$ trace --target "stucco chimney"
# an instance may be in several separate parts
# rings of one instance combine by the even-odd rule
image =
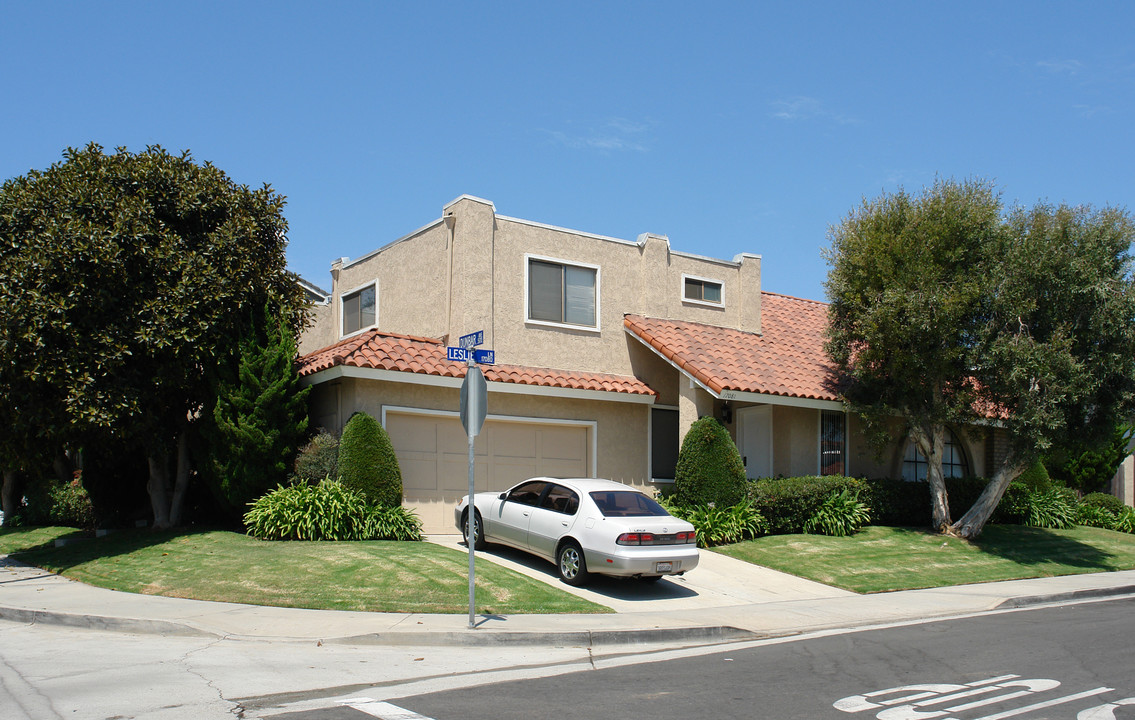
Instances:
[[[761,267],[762,259],[760,255],[744,253],[734,257],[734,262],[740,262],[740,330],[760,334],[762,330],[761,319]]]

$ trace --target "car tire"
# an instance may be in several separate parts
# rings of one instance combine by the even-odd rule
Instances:
[[[481,515],[475,511],[474,518],[474,539],[473,546],[474,550],[484,550],[488,544],[484,536],[484,532]],[[467,512],[462,517],[462,537],[468,546],[468,516]]]
[[[586,567],[586,561],[581,547],[575,541],[567,541],[561,545],[557,553],[557,566],[561,580],[572,586],[582,586],[589,581],[590,575]]]

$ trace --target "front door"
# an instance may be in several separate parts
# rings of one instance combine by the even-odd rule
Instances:
[[[753,479],[772,476],[773,449],[772,442],[772,406],[760,405],[736,410],[737,423],[738,447],[745,465],[747,477]]]

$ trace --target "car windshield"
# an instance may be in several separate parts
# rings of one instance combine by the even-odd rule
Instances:
[[[668,516],[668,512],[652,499],[641,493],[633,491],[594,491],[589,494],[604,516],[611,517]]]

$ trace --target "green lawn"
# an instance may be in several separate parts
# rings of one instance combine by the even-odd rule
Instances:
[[[149,530],[122,531],[99,539],[83,539],[56,549],[54,538],[78,533],[66,528],[17,528],[0,531],[0,553],[9,553],[20,560],[95,586],[137,593],[275,606],[383,612],[428,613],[458,613],[468,611],[468,555],[426,542],[267,542],[229,531],[154,532]],[[610,610],[495,564],[481,561],[477,565],[477,611],[491,613],[602,613]]]
[[[1009,525],[989,525],[974,544],[912,528],[867,527],[854,536],[841,538],[812,535],[769,536],[716,549],[723,554],[837,587],[861,593],[880,592],[1015,579],[1131,569],[1135,568],[1135,535],[1085,527],[1063,530],[1049,530]]]

